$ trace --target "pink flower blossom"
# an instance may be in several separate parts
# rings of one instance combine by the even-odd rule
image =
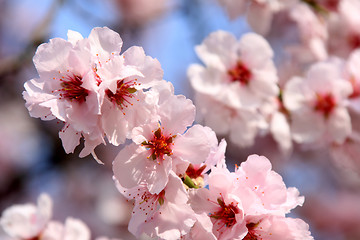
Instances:
[[[342,143],[351,132],[351,123],[349,114],[346,108],[347,98],[352,92],[351,84],[342,78],[340,65],[334,62],[322,62],[312,65],[304,78],[298,77],[291,78],[284,88],[284,101],[285,107],[289,110],[291,117],[291,128],[293,139],[299,143],[308,143],[325,144],[333,142]]]
[[[231,19],[235,19],[235,18],[246,14],[247,20],[252,29],[256,32],[260,34],[265,35],[270,31],[273,15],[286,7],[292,1],[278,0],[271,1],[259,0],[219,0],[220,3],[225,9]]]
[[[124,143],[125,139],[130,137],[133,128],[147,122],[155,112],[156,97],[152,96],[148,91],[143,91],[143,89],[147,89],[158,82],[162,80],[163,73],[160,64],[157,60],[145,55],[143,49],[139,47],[131,47],[121,56],[116,56],[108,63],[104,64],[102,68],[98,70],[98,76],[103,80],[99,87],[101,101],[101,120],[103,129],[110,143],[117,145]]]
[[[52,202],[49,196],[45,194],[41,194],[38,199],[37,206],[30,204],[24,204],[14,205],[6,209],[2,214],[0,221],[1,226],[7,234],[13,238],[20,239],[31,239],[39,236],[46,227],[52,215]]]
[[[87,39],[83,39],[81,35],[73,31],[69,31],[68,35],[69,41],[59,38],[51,39],[49,43],[45,43],[39,46],[33,59],[36,68],[39,74],[39,78],[30,80],[25,83],[25,90],[23,94],[26,104],[31,116],[40,118],[43,120],[51,120],[55,118],[66,123],[59,135],[63,142],[64,149],[68,153],[73,152],[81,137],[85,137],[85,147],[80,154],[81,158],[93,152],[94,147],[104,142],[103,135],[99,122],[100,106],[98,90],[98,86],[102,81],[97,74],[96,71],[100,68],[115,55],[118,55],[122,45],[122,40],[118,34],[107,28],[94,28]]]
[[[248,195],[242,199],[244,210],[247,215],[256,215],[269,213],[279,215],[284,215],[290,212],[290,210],[299,205],[301,206],[304,201],[304,197],[300,197],[297,188],[287,188],[281,176],[272,170],[270,161],[265,156],[250,155],[245,162],[241,163],[240,167],[235,172],[236,177],[235,184],[236,188],[245,195]]]
[[[230,140],[234,143],[240,146],[249,146],[253,144],[254,139],[261,130],[268,128],[268,124],[259,109],[262,105],[272,101],[279,93],[279,89],[277,85],[278,80],[275,67],[272,60],[273,52],[266,40],[260,36],[252,33],[246,34],[238,41],[229,33],[222,31],[218,31],[211,34],[204,40],[202,44],[196,47],[196,51],[200,58],[205,63],[206,67],[196,64],[191,65],[188,70],[188,75],[191,83],[196,93],[196,104],[199,109],[199,119],[204,119],[205,123],[212,128],[219,134],[229,134]]]
[[[90,240],[90,231],[86,224],[80,220],[73,218],[69,217],[65,219],[65,224],[59,223],[61,222],[53,221],[49,222],[49,223],[44,231],[40,236],[40,239],[49,240]]]
[[[153,120],[149,123],[133,129],[132,137],[133,143],[127,146],[119,152],[113,163],[113,169],[115,177],[123,187],[130,188],[137,186],[140,182],[145,182],[151,193],[159,194],[166,185],[168,181],[168,176],[172,170],[179,175],[184,174],[190,163],[199,164],[205,161],[210,153],[211,143],[208,137],[208,129],[197,124],[186,131],[187,127],[191,125],[194,120],[195,108],[190,100],[182,96],[176,96],[172,94],[172,90],[165,87],[159,94],[159,103],[158,116],[155,115]]]
[[[338,6],[338,14],[332,14],[329,20],[329,32],[330,36],[329,41],[329,51],[333,54],[345,58],[354,50],[360,47],[360,31],[358,27],[360,23],[360,17],[359,19],[360,9],[360,3],[356,0],[340,0]]]
[[[269,215],[262,215],[260,216],[249,216],[246,218],[248,231],[247,235],[242,239],[247,240],[257,239],[268,240],[275,240],[279,239],[286,240],[314,240],[309,231],[309,226],[305,222],[300,219],[286,218],[288,217]]]
[[[242,198],[235,189],[233,183],[233,177],[227,169],[219,169],[214,172],[214,168],[209,176],[209,189],[203,188],[191,191],[190,194],[190,202],[191,206],[197,214],[202,214],[204,213],[210,218],[213,225],[211,231],[216,237],[216,239],[241,239],[246,236],[247,232],[244,219],[245,214],[243,208],[241,198]]]
[[[268,124],[263,116],[260,112],[253,109],[240,109],[238,110],[220,102],[207,95],[197,93],[196,96],[195,103],[197,107],[198,113],[197,117],[199,121],[204,122],[205,125],[211,127],[218,135],[228,135],[231,142],[242,147],[247,147],[253,145],[256,137],[259,132],[268,128]]]
[[[196,220],[195,224],[193,226],[188,234],[182,237],[182,239],[187,240],[200,239],[217,240],[216,236],[212,233],[212,230],[213,224],[207,213],[204,213],[200,214],[195,214]]]
[[[280,175],[271,170],[271,164],[269,160],[263,156],[251,155],[240,166],[234,173],[230,172],[225,168],[213,167],[209,177],[209,189],[204,188],[200,189],[192,189],[190,192],[190,202],[191,206],[197,214],[205,214],[198,216],[198,222],[195,229],[190,232],[202,236],[209,236],[211,239],[211,233],[215,235],[217,239],[258,239],[255,237],[262,237],[265,239],[279,239],[280,234],[286,234],[284,239],[312,239],[308,230],[308,225],[299,219],[286,218],[285,216],[292,209],[299,205],[303,204],[304,198],[299,196],[299,191],[295,188],[286,188],[286,187]],[[202,218],[207,216],[213,224],[212,230],[209,232],[209,224]]]
[[[206,67],[196,64],[190,66],[188,72],[191,84],[196,91],[200,93],[210,95],[218,101],[235,108],[252,108],[260,105],[262,101],[278,95],[279,90],[276,84],[278,80],[275,67],[272,60],[273,56],[273,51],[265,39],[259,35],[252,33],[245,34],[239,41],[230,33],[222,31],[218,31],[212,33],[204,40],[202,44],[196,47],[196,51],[200,59],[205,63]]]
[[[182,182],[172,171],[169,175],[169,181],[163,190],[157,194],[150,193],[145,183],[141,183],[133,188],[129,189],[122,188],[119,184],[117,185],[120,192],[126,197],[135,201],[131,219],[128,227],[129,231],[137,237],[144,233],[152,237],[157,237],[161,239],[178,239],[183,235],[187,234],[195,222],[194,212],[187,203],[188,197]]]
[[[300,45],[292,46],[289,49],[293,54],[295,58],[300,59],[300,62],[310,62],[316,60],[325,60],[328,56],[326,47],[328,36],[327,26],[325,21],[320,14],[316,14],[313,10],[309,5],[305,3],[300,2],[293,6],[290,11],[290,18],[295,21],[298,27],[300,41],[301,43]]]

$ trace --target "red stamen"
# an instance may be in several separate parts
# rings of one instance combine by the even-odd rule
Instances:
[[[250,70],[240,61],[238,61],[236,66],[228,71],[228,75],[230,76],[230,80],[233,82],[237,81],[244,85],[247,85],[249,82],[252,76],[252,74]]]
[[[82,81],[82,77],[74,74],[71,76],[67,76],[67,78],[63,77],[64,78],[60,79],[62,89],[58,90],[62,93],[60,93],[60,98],[64,98],[73,101],[73,100],[79,102],[77,103],[82,103],[86,101],[86,97],[88,96],[89,92],[89,91],[81,86],[83,82]]]
[[[328,94],[317,94],[317,100],[314,108],[315,108],[316,111],[322,112],[325,116],[326,117],[328,117],[336,106],[336,101],[332,94],[330,93],[326,93]]]
[[[190,164],[187,169],[186,171],[186,175],[193,179],[196,179],[198,177],[203,177],[202,173],[206,167],[206,165],[201,166],[200,168],[196,168],[191,164]]]
[[[159,129],[155,131],[152,140],[151,140],[147,142],[145,141],[141,144],[151,151],[151,155],[147,158],[151,158],[150,157],[154,160],[158,159],[158,163],[160,164],[159,160],[164,160],[164,155],[166,155],[170,156],[173,154],[171,148],[173,144],[173,140],[176,136],[177,135],[171,136],[164,136],[161,130],[161,128],[159,128]]]
[[[125,82],[124,79],[122,80],[118,80],[117,83],[117,88],[115,93],[114,93],[109,89],[105,90],[105,93],[110,100],[112,102],[118,106],[121,110],[125,107],[128,107],[129,104],[132,105],[131,100],[134,96],[133,94],[137,91],[134,87],[136,84],[133,80]]]
[[[222,197],[217,199],[217,203],[219,204],[220,208],[217,212],[213,213],[210,214],[210,217],[219,221],[219,224],[222,223],[224,224],[221,228],[224,226],[228,227],[232,227],[235,223],[236,225],[236,219],[235,215],[239,213],[240,213],[240,209],[237,207],[237,203],[233,202],[232,202],[229,204],[225,204],[223,197],[221,196]]]
[[[258,225],[260,223],[248,223],[247,225],[246,223],[247,230],[248,228],[248,233],[243,240],[260,240],[263,238],[258,238],[258,237],[255,232],[254,230]]]

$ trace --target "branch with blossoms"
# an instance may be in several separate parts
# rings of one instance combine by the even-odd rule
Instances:
[[[195,108],[192,101],[181,95],[175,95],[172,84],[162,79],[163,73],[159,61],[146,55],[141,47],[131,47],[121,54],[122,40],[118,34],[105,27],[93,29],[88,38],[83,38],[78,32],[68,31],[68,40],[56,38],[39,46],[33,60],[39,76],[26,82],[23,96],[31,116],[47,121],[56,119],[64,124],[59,136],[67,153],[72,153],[84,138],[84,147],[78,156],[83,157],[90,154],[101,164],[94,150],[98,145],[107,143],[117,146],[124,144],[127,139],[132,140],[118,154],[113,162],[114,182],[120,193],[133,203],[133,212],[127,229],[137,238],[144,234],[152,238],[169,239],[313,239],[309,231],[309,227],[303,220],[287,217],[291,210],[303,204],[304,200],[296,188],[287,188],[280,175],[273,171],[269,160],[264,156],[252,155],[231,173],[227,168],[225,158],[226,140],[219,143],[214,130],[195,123]],[[64,224],[51,221],[51,199],[46,195],[40,195],[37,205],[17,205],[5,210],[1,218],[1,225],[10,237],[22,239],[90,239],[90,230],[79,220],[68,218]],[[257,104],[269,96],[274,97],[278,94],[274,69],[271,61],[272,51],[268,48],[266,41],[256,34],[248,34],[242,42],[243,51],[249,53],[243,61],[238,61],[229,73],[234,83],[239,80],[242,85],[267,84],[263,90],[252,96],[248,94],[237,96],[240,106],[246,100],[251,104]],[[226,45],[218,44],[218,51],[226,51],[222,48],[235,41],[231,36],[220,32],[220,39]],[[200,77],[209,74],[199,65],[190,70]],[[203,58],[210,64],[218,65],[218,59],[209,55]],[[197,49],[205,56],[214,41],[209,40],[209,46]],[[269,72],[267,82],[261,80],[262,69]],[[261,46],[262,54],[255,55],[250,52],[257,48]],[[246,70],[249,65],[260,68],[258,72]],[[256,119],[256,115],[249,107],[249,114],[244,116]],[[230,91],[218,96],[226,101]],[[259,83],[250,79],[258,75]]]

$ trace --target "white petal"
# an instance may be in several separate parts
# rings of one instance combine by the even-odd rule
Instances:
[[[206,128],[200,125],[195,125],[189,129],[184,135],[180,135],[175,138],[173,152],[175,157],[179,157],[184,160],[194,164],[199,164],[205,161],[209,155],[211,146],[210,141],[206,133]]]
[[[291,130],[293,138],[296,142],[301,143],[313,143],[318,141],[324,134],[326,130],[325,124],[325,120],[323,115],[314,111],[310,109],[304,109],[304,110],[292,114]]]
[[[80,220],[74,218],[68,217],[65,222],[64,233],[64,240],[90,240],[90,231],[88,227]]]
[[[78,32],[70,30],[69,29],[67,33],[68,41],[71,42],[74,46],[78,41],[83,39],[83,36]]]
[[[233,63],[237,61],[236,51],[237,45],[237,41],[234,35],[228,32],[222,31],[221,30],[212,33],[206,38],[204,40],[201,45],[196,46],[195,50],[200,59],[204,62],[207,67],[212,67],[218,69],[222,71],[226,71]]]
[[[328,120],[327,127],[328,125],[328,131],[332,140],[339,144],[343,143],[345,141],[346,137],[350,136],[352,128],[351,127],[351,121],[350,116],[346,108],[336,108],[331,114],[327,120]]]
[[[270,125],[270,130],[273,136],[273,137],[279,145],[282,151],[284,152],[288,152],[291,150],[292,146],[292,141],[291,137],[290,126],[286,119],[285,115],[279,112],[275,112],[272,117]]]
[[[76,131],[73,127],[69,125],[65,125],[63,129],[59,132],[59,137],[61,138],[63,146],[64,149],[67,154],[72,153],[73,153],[76,146],[79,145],[80,141],[81,134]]]
[[[266,65],[269,60],[273,57],[273,51],[270,46],[266,39],[259,35],[254,33],[246,33],[240,40],[239,45],[240,53],[240,57],[243,61],[250,69],[255,68],[261,68]]]

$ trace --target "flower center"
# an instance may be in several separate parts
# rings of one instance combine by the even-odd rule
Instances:
[[[153,138],[149,141],[147,142],[145,141],[141,144],[151,151],[151,155],[147,158],[151,158],[154,160],[158,159],[159,160],[164,160],[164,155],[166,155],[170,156],[173,154],[172,151],[171,147],[173,144],[173,140],[176,136],[177,135],[172,136],[170,133],[170,136],[164,136],[161,130],[161,128],[158,128],[154,133]]]
[[[257,235],[256,235],[254,230],[258,225],[260,223],[248,223],[247,225],[246,223],[247,230],[248,228],[248,232],[247,234],[243,240],[259,240]]]
[[[73,100],[79,103],[82,103],[86,101],[86,97],[88,96],[89,92],[89,91],[81,86],[83,82],[82,81],[82,77],[74,74],[72,76],[62,77],[64,78],[60,79],[62,88],[58,91],[62,92],[60,94],[60,98],[64,98],[73,101]]]
[[[221,222],[227,227],[231,227],[236,223],[236,219],[235,215],[239,213],[240,213],[240,209],[238,208],[236,203],[232,202],[229,204],[225,204],[225,203],[222,197],[217,199],[218,205],[219,203],[220,208],[217,212],[213,213],[210,214],[210,217],[215,219]]]
[[[252,74],[250,70],[240,61],[238,61],[235,67],[227,71],[231,81],[233,82],[237,81],[244,85],[247,85],[249,82],[252,76]]]
[[[331,112],[332,112],[336,105],[336,103],[335,99],[331,93],[328,93],[323,95],[321,94],[317,94],[317,98],[315,106],[315,110],[321,112],[326,116],[324,117],[328,117]]]
[[[190,163],[186,171],[186,175],[193,179],[197,179],[195,178],[200,177],[204,176],[202,174],[204,170],[206,167],[206,165],[204,165],[198,168],[191,164]]]
[[[105,89],[105,93],[110,100],[112,102],[117,105],[120,109],[123,109],[124,107],[128,107],[128,104],[133,105],[130,101],[134,96],[133,94],[137,91],[134,87],[135,83],[132,81],[124,82],[124,78],[123,80],[118,80],[117,83],[117,88],[115,93],[114,93],[109,89]]]

